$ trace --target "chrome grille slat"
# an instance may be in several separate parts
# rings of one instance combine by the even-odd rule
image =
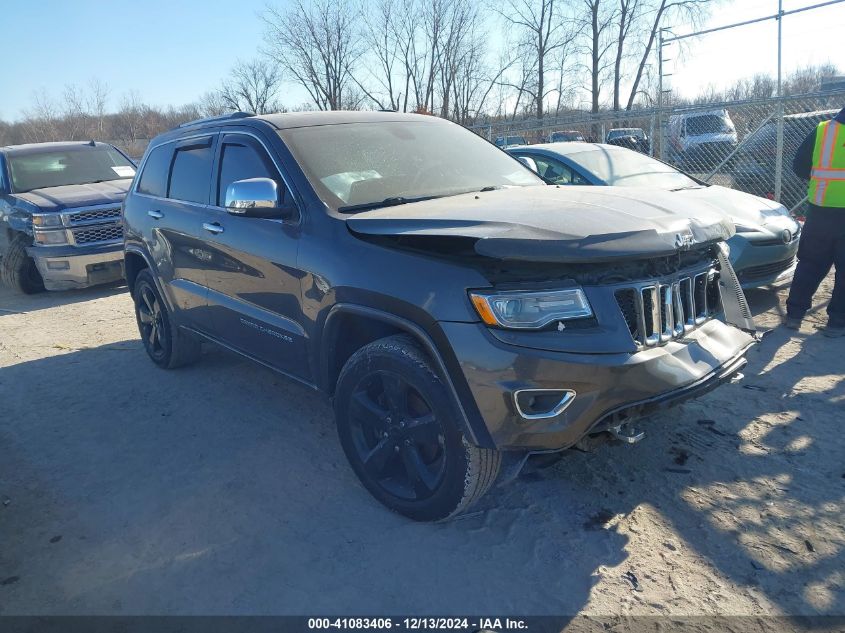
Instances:
[[[632,336],[639,345],[650,347],[668,342],[684,335],[692,329],[714,317],[718,307],[718,288],[719,276],[717,270],[712,268],[706,271],[677,278],[646,282],[618,289],[615,294],[616,298]],[[633,310],[635,314],[630,314],[631,306],[630,297],[633,297]]]
[[[659,300],[660,298],[661,324],[660,338],[661,342],[666,342],[672,339],[674,334],[674,321],[673,288],[674,284],[664,284],[660,286]]]

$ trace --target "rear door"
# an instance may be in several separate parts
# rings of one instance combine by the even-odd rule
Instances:
[[[227,344],[287,373],[307,380],[311,379],[306,356],[306,343],[300,291],[302,272],[296,267],[299,242],[299,221],[285,222],[280,220],[240,217],[229,214],[224,208],[226,188],[234,181],[251,178],[269,178],[276,181],[284,196],[291,196],[282,174],[265,145],[256,137],[245,132],[223,134],[218,148],[214,173],[212,198],[213,226],[206,239],[214,253],[208,273],[209,308],[212,312],[215,337]]]
[[[176,308],[180,322],[205,331],[211,326],[207,309],[206,269],[209,259],[209,254],[203,243],[202,225],[207,213],[216,134],[206,134],[188,139],[163,144],[151,150],[144,163],[135,195],[128,198],[127,204],[141,204],[143,209],[133,209],[133,217],[144,223],[143,231],[165,291]]]

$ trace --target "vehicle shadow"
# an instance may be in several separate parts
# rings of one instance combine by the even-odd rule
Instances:
[[[212,346],[198,366],[165,372],[151,365],[138,340],[123,341],[7,366],[0,370],[0,401],[5,403],[0,425],[0,499],[10,501],[0,511],[0,609],[1,614],[300,614],[304,611],[323,614],[576,614],[586,603],[599,566],[616,566],[625,559],[626,535],[585,526],[594,512],[589,493],[576,484],[560,483],[553,503],[535,505],[508,492],[459,520],[438,524],[417,524],[384,509],[359,485],[338,444],[329,403],[315,392]],[[28,384],[51,384],[34,399]]]
[[[25,313],[52,308],[57,306],[85,302],[95,299],[122,293],[128,291],[125,280],[112,283],[78,290],[58,291],[48,291],[33,295],[27,295],[15,292],[4,285],[0,284],[0,315],[14,313]]]
[[[769,353],[769,338],[751,358],[745,385],[730,385],[648,421],[646,441],[632,447],[607,446],[591,454],[571,453],[555,466],[493,491],[465,516],[442,524],[416,524],[385,510],[358,484],[337,443],[330,405],[317,393],[212,346],[198,365],[170,372],[154,368],[135,339],[6,366],[0,372],[0,440],[4,457],[0,462],[0,613],[77,614],[395,614],[579,614],[597,603],[612,613],[730,613],[845,614],[842,506],[841,424],[845,382],[837,376],[823,389],[816,382],[835,373],[840,352],[809,336],[795,352]],[[26,386],[48,383],[36,398]]]

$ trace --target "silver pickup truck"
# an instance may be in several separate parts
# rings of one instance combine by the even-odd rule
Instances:
[[[109,144],[91,141],[30,144],[0,147],[0,279],[15,290],[28,294],[45,290],[67,290],[116,281],[123,277],[123,235],[121,205],[135,173],[135,166],[129,158]]]

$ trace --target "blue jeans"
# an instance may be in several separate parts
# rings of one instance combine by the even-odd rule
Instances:
[[[827,311],[833,323],[845,325],[845,209],[837,208],[824,208],[812,206],[804,226],[799,246],[798,255],[799,262],[793,279],[787,304],[787,312],[790,317],[802,318],[811,306],[813,297],[822,281],[834,265],[836,270],[834,290]]]

